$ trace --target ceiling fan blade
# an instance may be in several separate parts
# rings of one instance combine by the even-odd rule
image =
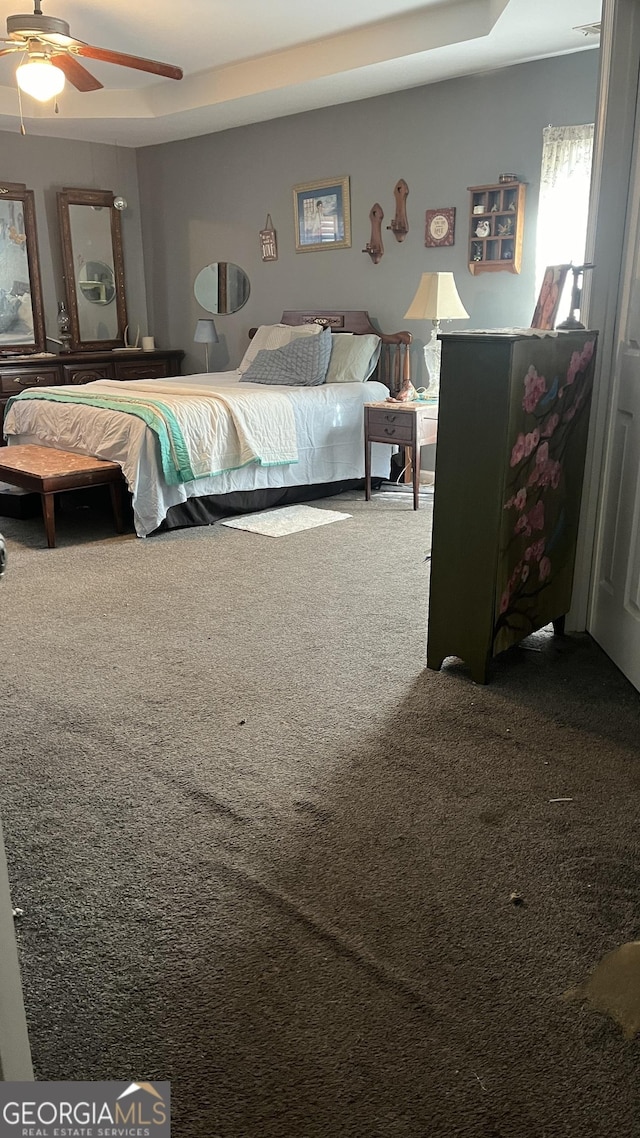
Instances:
[[[75,41],[72,49],[74,53],[85,57],[151,73],[168,78],[178,80],[183,77],[183,70],[176,66],[127,54],[116,52]]]
[[[85,92],[102,89],[103,85],[82,65],[70,55],[66,54],[55,54],[51,56],[51,63],[63,72],[67,80],[79,91]]]
[[[14,46],[9,46],[5,48],[0,48],[0,56],[1,56],[19,51],[25,51],[24,47],[17,45]]]

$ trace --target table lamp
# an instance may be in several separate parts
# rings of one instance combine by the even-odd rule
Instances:
[[[405,314],[405,319],[432,320],[431,336],[424,348],[424,355],[429,381],[426,395],[437,399],[439,392],[441,353],[441,343],[438,339],[441,320],[468,319],[469,315],[465,309],[458,294],[452,272],[431,272],[422,274],[417,290],[408,310]]]
[[[199,343],[204,343],[205,347],[205,362],[206,372],[209,373],[209,345],[218,343],[219,339],[213,319],[202,318],[197,320],[194,338],[194,342]]]

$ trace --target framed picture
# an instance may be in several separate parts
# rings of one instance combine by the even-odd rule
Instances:
[[[548,266],[545,270],[543,280],[532,320],[531,327],[543,330],[554,330],[557,315],[568,271],[571,266],[567,264]]]
[[[444,207],[426,211],[425,240],[425,246],[429,247],[438,246],[450,246],[454,244],[455,222],[455,207]]]
[[[347,248],[351,246],[350,195],[349,176],[301,184],[293,186],[295,236],[296,252],[301,252],[331,249]]]

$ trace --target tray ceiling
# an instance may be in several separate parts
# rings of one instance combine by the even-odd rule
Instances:
[[[59,114],[23,95],[23,110],[28,133],[138,146],[184,138],[536,59],[598,47],[598,36],[586,26],[600,21],[600,0],[392,0],[323,0],[321,7],[297,0],[182,0],[137,0],[110,0],[99,5],[81,0],[43,0],[44,13],[68,21],[72,35],[85,42],[180,65],[185,73],[182,81],[164,80],[113,65],[91,62],[91,70],[104,85],[104,90],[80,93],[67,86],[59,100]],[[18,130],[18,102],[15,81],[16,56],[0,57],[0,130]],[[1,0],[0,15],[3,24],[7,16],[28,7],[28,0]]]

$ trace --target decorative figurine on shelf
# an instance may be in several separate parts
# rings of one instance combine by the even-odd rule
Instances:
[[[498,224],[498,234],[501,236],[507,236],[512,234],[513,227],[513,223],[511,218],[507,218],[504,222]]]
[[[473,249],[473,261],[477,262],[482,261],[483,257],[482,246],[475,245]]]
[[[485,219],[478,222],[475,232],[476,236],[483,238],[488,237],[490,234],[491,229],[490,222]]]
[[[72,338],[70,330],[70,317],[64,301],[59,301],[58,306],[57,324],[58,326],[62,353],[69,353],[71,350],[71,344]]]

